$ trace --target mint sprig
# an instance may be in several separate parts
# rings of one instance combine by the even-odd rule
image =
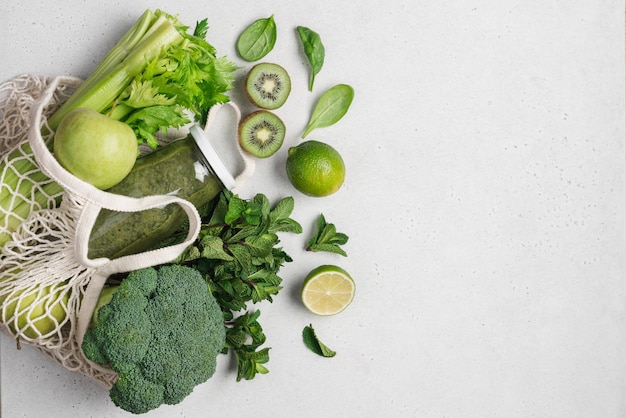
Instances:
[[[224,353],[231,349],[235,352],[238,364],[237,381],[243,379],[250,380],[254,378],[257,373],[265,374],[270,371],[263,365],[269,361],[269,348],[257,349],[265,342],[266,337],[259,322],[257,320],[260,315],[260,311],[247,312],[234,320],[226,324],[226,346],[223,351]]]
[[[250,380],[258,373],[264,374],[268,372],[264,364],[269,361],[269,348],[260,348],[265,341],[265,336],[258,320],[261,311],[239,315],[235,318],[236,314],[247,309],[249,305],[266,300],[272,303],[272,298],[282,290],[282,279],[278,274],[281,267],[293,259],[279,246],[280,240],[277,234],[282,232],[299,234],[303,231],[301,225],[290,217],[294,207],[294,198],[285,196],[272,207],[266,195],[258,194],[251,199],[243,199],[229,191],[223,191],[219,197],[201,211],[202,227],[197,239],[175,262],[195,268],[204,276],[212,293],[222,309],[226,323],[227,341],[224,351],[231,349],[237,357],[238,367],[237,380]]]
[[[335,225],[327,222],[323,214],[320,214],[316,223],[316,231],[314,235],[308,243],[306,250],[316,252],[321,251],[339,254],[343,256],[347,256],[347,253],[339,246],[346,244],[349,238],[345,233],[337,232]]]

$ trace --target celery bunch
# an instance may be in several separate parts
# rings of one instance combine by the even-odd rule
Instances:
[[[207,19],[197,22],[193,32],[175,17],[161,10],[147,10],[108,53],[95,70],[48,120],[49,127],[54,131],[66,115],[77,108],[89,108],[110,116],[129,125],[135,132],[139,145],[145,143],[154,149],[159,145],[155,135],[159,131],[165,132],[169,127],[178,128],[194,120],[204,124],[210,106],[230,100],[226,94],[232,87],[236,66],[224,57],[217,58],[215,48],[204,39],[208,28]],[[20,196],[25,196],[45,207],[49,204],[45,200],[63,191],[58,185],[48,179],[30,161],[23,159],[10,170],[0,165],[0,173],[5,173],[0,189],[0,205],[6,218],[0,225],[7,225],[9,230],[14,231],[34,207],[31,203],[23,200]],[[8,234],[0,234],[0,248],[9,240]],[[22,152],[33,154],[27,143],[22,146]]]
[[[225,58],[216,58],[214,47],[204,39],[208,28],[206,19],[197,23],[193,33],[175,17],[159,10],[153,12],[148,9],[135,24],[111,50],[97,68],[49,120],[50,127],[54,130],[67,114],[77,108],[89,108],[108,115],[131,126],[137,135],[139,143],[146,143],[156,149],[157,143],[154,133],[160,130],[164,131],[169,127],[179,127],[189,123],[186,111],[192,112],[195,121],[204,122],[209,108],[214,104],[228,101],[227,91],[232,88],[236,66]]]

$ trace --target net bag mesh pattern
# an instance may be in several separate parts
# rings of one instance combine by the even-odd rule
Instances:
[[[30,75],[24,75],[0,85],[0,196],[8,195],[9,199],[0,200],[0,246],[10,239],[10,233],[16,230],[18,225],[25,221],[25,216],[35,210],[55,207],[61,196],[63,191],[56,183],[42,173],[35,160],[28,139],[29,116],[32,105],[51,82],[49,78],[41,78]],[[55,90],[53,98],[49,101],[49,111],[53,112],[73,93],[75,85],[69,83]],[[12,207],[19,210],[10,210]]]
[[[199,230],[199,216],[191,203],[172,196],[151,196],[138,199],[115,195],[99,190],[71,175],[58,164],[46,147],[54,135],[46,123],[46,115],[51,115],[82,81],[67,77],[45,78],[25,74],[0,85],[0,182],[3,196],[10,196],[0,201],[0,275],[0,329],[22,343],[31,345],[68,369],[91,377],[110,388],[118,377],[113,371],[86,359],[80,347],[99,294],[108,275],[165,263],[174,259],[195,239]],[[101,208],[123,211],[139,211],[163,206],[169,204],[179,204],[189,216],[190,229],[186,240],[182,244],[111,260],[105,258],[90,260],[87,256],[87,244],[93,223]],[[22,204],[24,216],[19,215]]]

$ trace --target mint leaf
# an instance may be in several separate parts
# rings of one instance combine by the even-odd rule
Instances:
[[[218,236],[207,235],[202,238],[200,242],[202,247],[202,251],[200,251],[200,255],[204,258],[211,259],[215,259],[229,261],[233,259],[233,257],[224,251],[224,244],[222,240]]]
[[[224,218],[224,222],[229,225],[231,225],[237,220],[244,215],[246,208],[245,202],[242,199],[235,195],[233,195],[228,203],[228,208]]]
[[[253,201],[258,207],[257,212],[263,217],[268,217],[271,211],[271,208],[269,200],[264,194],[258,193],[258,194],[254,196]]]
[[[269,348],[265,348],[255,352],[239,351],[237,356],[238,360],[238,368],[237,381],[239,381],[243,378],[247,380],[253,379],[257,373],[264,374],[270,373],[269,371],[263,364],[269,362]]]
[[[310,326],[305,326],[302,332],[303,340],[305,344],[310,350],[319,355],[323,357],[334,357],[336,354],[336,352],[332,350],[320,341],[315,332],[311,324]]]
[[[315,248],[309,251],[324,252],[335,253],[343,256],[347,256],[347,255],[344,250],[337,246],[337,245],[328,243],[330,244],[315,244],[313,248]]]
[[[272,298],[282,290],[282,279],[279,274],[280,267],[293,260],[280,246],[279,232],[301,233],[303,227],[290,216],[293,209],[293,198],[284,198],[273,206],[265,195],[259,193],[251,199],[244,199],[226,190],[206,206],[199,209],[202,224],[198,239],[174,262],[189,266],[199,271],[206,280],[210,291],[215,297],[223,312],[227,331],[227,342],[224,352],[233,351],[237,357],[238,371],[237,380],[252,379],[255,375],[269,372],[265,365],[269,360],[269,349],[259,349],[265,338],[258,320],[258,311],[237,316],[239,312],[247,310],[249,305],[265,301],[272,302]],[[183,228],[178,235],[183,238],[187,231]]]
[[[285,197],[276,204],[269,214],[270,225],[267,232],[289,232],[298,234],[302,232],[302,228],[300,224],[292,219],[290,217],[294,209],[294,201],[293,197]]]
[[[335,225],[331,223],[327,223],[323,214],[320,214],[317,219],[316,226],[317,227],[316,232],[307,245],[306,250],[315,252],[320,251],[335,253],[343,256],[347,256],[347,253],[339,246],[346,244],[349,238],[345,233],[337,232]]]
[[[275,240],[271,239],[274,237],[267,235],[269,236],[247,236],[245,239],[245,243],[250,252],[253,256],[260,257],[265,257],[271,255],[271,251],[273,247]]]
[[[254,378],[257,373],[265,374],[270,371],[264,366],[269,360],[269,348],[257,349],[264,343],[266,339],[261,326],[257,320],[260,315],[260,311],[251,312],[247,312],[226,325],[226,345],[223,351],[233,350],[237,358],[238,368],[237,381],[243,379],[250,380]]]
[[[279,201],[271,211],[270,214],[270,219],[274,222],[278,220],[288,218],[294,210],[294,197],[285,197]]]

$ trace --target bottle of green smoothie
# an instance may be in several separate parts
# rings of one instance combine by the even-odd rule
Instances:
[[[189,200],[197,209],[209,203],[224,189],[232,189],[235,185],[235,181],[224,165],[198,125],[192,125],[189,136],[177,140],[145,156],[138,158],[132,170],[124,180],[106,192],[139,198],[151,195],[172,195]],[[187,220],[187,216],[179,205],[171,204],[161,208],[137,212],[120,212],[103,209],[97,217],[89,239],[89,259],[104,257],[114,259],[126,255],[139,253],[154,248],[177,232]]]

